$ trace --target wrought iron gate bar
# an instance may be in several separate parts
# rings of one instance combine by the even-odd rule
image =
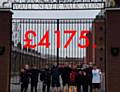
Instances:
[[[16,31],[21,36],[19,37],[15,37],[12,41],[15,41],[16,38],[19,38],[19,40],[17,39],[18,40],[21,47],[20,49],[18,43],[16,43],[14,42],[14,48],[13,48],[11,53],[12,58],[11,70],[11,83],[19,83],[18,73],[22,65],[29,64],[30,66],[35,65],[40,69],[44,67],[46,63],[47,64],[52,66],[54,62],[56,62],[60,64],[64,64],[62,63],[67,62],[70,64],[75,64],[73,63],[80,65],[81,62],[85,62],[86,61],[85,57],[86,53],[85,54],[86,50],[85,49],[79,48],[76,45],[79,43],[85,44],[85,41],[79,41],[80,33],[83,30],[88,30],[92,31],[96,28],[93,27],[102,20],[101,19],[87,18],[76,18],[70,19],[72,18],[62,19],[49,19],[31,18],[13,18],[12,21],[13,25],[13,29],[15,24],[15,29],[12,30],[13,32],[12,36]],[[51,44],[50,48],[46,48],[38,46],[34,49],[24,49],[23,46],[25,44],[24,40],[25,36],[24,36],[26,31],[30,29],[34,29],[32,30],[37,33],[36,37],[30,36],[31,40],[32,38],[33,40],[32,44],[39,42],[45,33],[49,30],[49,40]],[[75,36],[68,47],[66,48],[64,48],[65,43],[66,43],[69,38],[69,34],[64,34],[64,30],[75,30],[77,31]],[[58,30],[59,30],[61,34],[61,46],[58,50],[56,46],[57,41],[56,43],[55,31]],[[15,92],[20,92],[19,91],[20,89],[20,85],[17,85],[16,88],[15,87],[11,87],[11,92],[14,92],[16,90]],[[41,86],[40,87],[39,85],[38,90],[41,90]],[[89,40],[93,40],[92,38]],[[15,55],[16,57],[16,58],[14,57]],[[12,86],[14,85],[12,84],[11,84]],[[89,57],[88,59],[90,59]],[[13,77],[14,76],[16,77]]]

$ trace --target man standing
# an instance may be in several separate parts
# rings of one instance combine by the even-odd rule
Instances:
[[[100,69],[96,68],[98,67],[94,65],[92,72],[93,76],[92,81],[93,88],[93,92],[100,92],[100,88],[101,78],[101,73]]]
[[[22,70],[21,68],[20,76],[21,88],[21,92],[27,92],[28,87],[29,83],[29,79],[30,75],[29,70],[29,65],[25,65],[25,66]]]
[[[89,83],[88,84],[89,80],[88,82],[89,78],[88,73],[88,68],[87,70],[88,66],[87,63],[83,63],[81,67],[82,75],[82,86],[83,92],[88,92],[88,85]]]
[[[51,73],[49,68],[48,65],[46,65],[44,70],[41,72],[41,76],[43,76],[42,80],[43,82],[42,92],[51,92],[50,91],[50,87],[51,77]],[[46,91],[46,87],[47,87],[47,91]]]
[[[61,75],[63,87],[63,92],[67,92],[67,88],[70,80],[69,77],[71,70],[71,69],[68,64],[67,61],[64,65],[64,66],[61,72]]]
[[[77,67],[74,63],[72,66],[72,67],[69,77],[70,78],[69,85],[69,92],[73,92],[74,89],[74,92],[77,92],[77,78],[78,74]]]
[[[81,69],[79,69],[77,79],[77,92],[82,92],[81,89],[82,91],[83,83],[83,74]]]
[[[51,68],[51,73],[52,85],[52,89],[53,91],[51,92],[59,92],[60,88],[60,71],[58,65],[57,67],[57,63],[54,63],[54,65],[52,69]]]
[[[88,92],[88,86],[89,82],[88,84],[88,78],[87,74],[86,69],[83,69],[83,73],[82,71],[83,75],[82,73],[83,79],[83,86],[82,84],[83,88],[83,92]]]
[[[36,66],[32,66],[34,67],[30,70],[31,82],[31,92],[35,91],[36,92],[37,92],[37,87],[39,74],[39,71]]]
[[[92,77],[92,72],[93,66],[92,68],[92,64],[91,62],[88,66],[87,64],[86,72],[87,76],[88,84],[90,88],[90,92],[92,92],[92,79],[93,75]]]

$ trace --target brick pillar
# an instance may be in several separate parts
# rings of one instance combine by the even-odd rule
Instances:
[[[93,31],[92,31],[88,33],[87,36],[88,37],[90,41],[90,45],[86,48],[86,59],[87,63],[94,62],[93,59],[93,38],[92,40],[93,36]]]
[[[106,84],[107,92],[119,92],[120,90],[120,8],[119,10],[113,9],[107,9],[106,12]]]
[[[105,56],[104,58],[105,55],[104,50],[105,42],[104,44],[105,41],[104,36],[105,38],[104,32],[105,34],[105,26],[104,28],[105,24],[104,18],[100,17],[96,17],[95,21],[94,30],[93,30],[96,47],[95,50],[95,62],[98,67],[102,69],[103,72],[104,70],[104,64]]]
[[[11,28],[12,13],[8,10],[0,10],[0,92],[8,92],[9,90],[9,81],[10,67],[9,68],[10,64],[10,43],[11,39],[10,34],[11,34],[11,30],[12,26]]]

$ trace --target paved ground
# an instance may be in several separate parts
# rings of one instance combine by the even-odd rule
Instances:
[[[20,92],[20,85],[19,80],[19,76],[15,77],[12,77],[11,80],[11,88],[10,86],[11,92]],[[101,86],[101,92],[105,92],[105,84],[104,79],[105,81],[104,75],[105,74],[103,74]],[[43,82],[39,81],[38,86],[38,92],[42,92],[42,83]],[[26,92],[30,92],[30,85],[29,83],[28,91]],[[62,84],[62,81],[61,82]],[[62,87],[61,88],[62,90]],[[51,92],[52,92],[52,91],[51,90]]]
[[[18,76],[16,77],[12,77],[11,80],[11,88],[10,86],[11,92],[20,92],[20,88],[19,77]],[[39,79],[38,86],[38,92],[42,92],[42,83]],[[28,92],[30,92],[30,85],[29,83]],[[51,92],[52,92],[52,91],[51,90]]]
[[[20,92],[20,85],[18,84],[12,84],[11,87],[11,92]],[[39,82],[38,85],[38,92],[42,92],[41,87],[42,87],[42,83]],[[28,92],[30,92],[30,86],[29,84]]]

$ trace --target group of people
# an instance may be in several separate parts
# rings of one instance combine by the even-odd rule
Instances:
[[[42,92],[51,92],[50,90],[52,87],[52,92],[100,92],[101,75],[101,71],[96,65],[88,64],[83,64],[79,65],[79,67],[75,64],[70,64],[66,63],[58,65],[56,64],[58,63],[53,63],[55,64],[51,67],[50,67],[46,64],[44,68],[42,69],[37,69],[37,67],[36,66],[32,66],[32,68],[29,68],[29,65],[24,65],[26,66],[22,69],[21,70],[20,76],[21,88],[21,92],[27,92],[28,86],[30,82],[31,85],[31,92],[37,92],[38,81],[40,80],[42,83]]]

